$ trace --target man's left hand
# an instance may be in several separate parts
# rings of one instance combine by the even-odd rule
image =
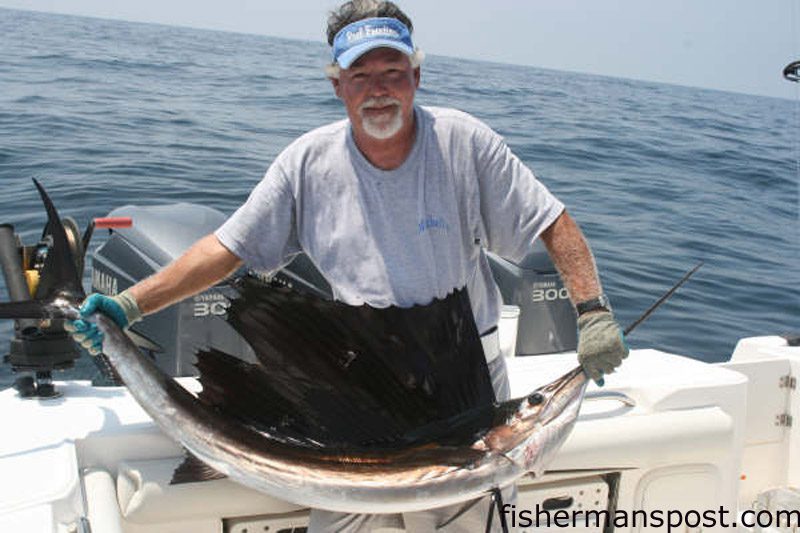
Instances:
[[[603,385],[603,375],[613,372],[628,355],[629,351],[620,328],[610,311],[593,311],[578,318],[579,337],[578,342],[578,358],[586,374],[599,385]]]

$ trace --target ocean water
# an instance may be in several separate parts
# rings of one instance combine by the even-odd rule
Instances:
[[[626,326],[700,259],[706,263],[694,278],[628,338],[632,347],[652,347],[709,361],[727,360],[739,337],[800,332],[800,233],[797,160],[800,112],[793,101],[523,67],[432,56],[424,64],[418,103],[456,107],[479,117],[505,136],[510,146],[567,205],[591,242],[604,285],[621,323]],[[345,116],[321,70],[329,56],[323,44],[238,34],[0,9],[0,222],[13,223],[28,243],[40,235],[45,215],[30,179],[35,176],[45,184],[62,215],[74,217],[81,225],[119,205],[196,202],[230,213],[242,202],[278,152],[304,131]],[[0,323],[0,353],[5,353],[12,325]],[[93,369],[82,360],[67,376],[88,376]],[[0,387],[11,383],[10,371],[0,368]],[[91,248],[103,243],[100,231]]]

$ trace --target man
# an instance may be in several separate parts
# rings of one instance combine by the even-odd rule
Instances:
[[[588,375],[596,380],[619,365],[628,352],[601,288],[590,251],[578,227],[559,202],[508,149],[501,137],[475,118],[455,110],[415,106],[414,97],[420,82],[421,53],[412,46],[412,21],[392,2],[357,0],[345,3],[329,17],[328,39],[333,51],[333,63],[326,69],[336,95],[344,104],[349,119],[316,129],[299,138],[279,155],[244,205],[212,235],[206,236],[171,265],[113,298],[92,294],[82,308],[84,316],[99,311],[111,316],[121,327],[210,286],[244,264],[266,270],[278,269],[303,250],[331,284],[335,298],[349,304],[376,306],[426,304],[466,285],[498,400],[509,398],[508,380],[495,333],[502,301],[486,260],[487,248],[513,260],[521,260],[541,236],[579,311],[579,357]],[[452,530],[473,531],[483,526],[489,502],[485,501],[401,516],[352,515],[319,511],[312,512],[310,531],[363,531],[384,525],[400,525],[411,531],[429,530],[445,524]],[[75,335],[93,353],[100,351],[101,334],[80,320]]]

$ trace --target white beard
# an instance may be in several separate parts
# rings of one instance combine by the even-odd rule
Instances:
[[[404,123],[402,115],[402,110],[400,101],[393,98],[386,97],[384,98],[372,98],[362,103],[359,110],[362,126],[366,134],[373,138],[380,140],[389,139],[398,133],[402,128]],[[389,119],[383,118],[375,119],[365,115],[364,109],[371,107],[382,107],[387,105],[394,105],[396,110]]]

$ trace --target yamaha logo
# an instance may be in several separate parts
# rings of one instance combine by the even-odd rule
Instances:
[[[118,282],[116,278],[108,274],[95,269],[92,273],[92,286],[94,291],[111,296],[118,294]]]

